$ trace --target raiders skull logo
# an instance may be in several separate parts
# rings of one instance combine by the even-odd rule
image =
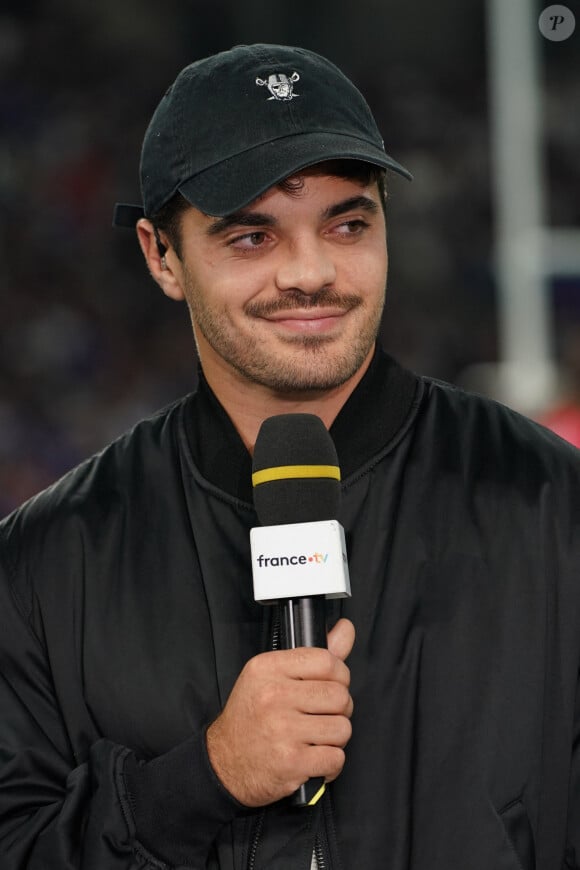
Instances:
[[[293,90],[294,83],[300,79],[300,75],[295,71],[290,77],[283,73],[273,74],[269,75],[267,80],[256,78],[256,84],[260,86],[267,86],[271,94],[268,100],[289,101],[298,96]]]

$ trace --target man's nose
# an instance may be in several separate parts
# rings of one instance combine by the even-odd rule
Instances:
[[[276,281],[278,289],[282,291],[297,290],[307,294],[315,293],[325,287],[332,287],[336,280],[336,268],[325,243],[319,239],[301,239],[286,250],[277,270]]]

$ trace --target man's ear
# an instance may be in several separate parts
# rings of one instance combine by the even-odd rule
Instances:
[[[155,230],[150,220],[143,218],[137,222],[136,228],[138,239],[151,275],[168,297],[177,301],[185,299],[181,283],[181,271],[178,260],[173,251],[168,248],[164,254],[160,248]]]

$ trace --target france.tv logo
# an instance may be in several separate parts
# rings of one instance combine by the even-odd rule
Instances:
[[[323,564],[327,562],[329,554],[323,554],[318,551],[309,556],[304,555],[280,556],[267,557],[261,554],[257,557],[256,561],[259,568],[303,565],[310,563],[317,564]]]

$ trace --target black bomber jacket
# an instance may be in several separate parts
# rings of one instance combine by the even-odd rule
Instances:
[[[498,404],[404,370],[379,351],[331,429],[343,471],[341,519],[347,538],[353,599],[331,604],[329,619],[344,615],[354,622],[358,637],[349,661],[354,702],[353,729],[344,770],[316,807],[296,810],[283,801],[260,811],[240,806],[215,777],[206,755],[204,730],[221,709],[245,661],[268,647],[273,609],[253,602],[248,530],[256,523],[251,496],[251,461],[229,419],[202,378],[198,390],[132,430],[11,515],[0,526],[0,867],[4,870],[268,870],[308,870],[313,848],[324,870],[552,870],[580,868],[580,709],[577,698],[580,641],[580,453],[541,427]]]

